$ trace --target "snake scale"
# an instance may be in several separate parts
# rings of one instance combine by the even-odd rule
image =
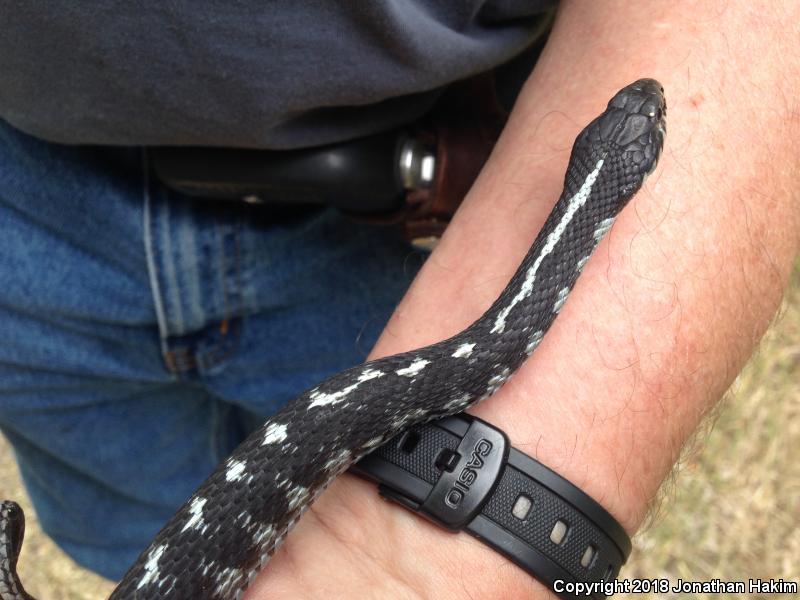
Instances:
[[[357,460],[411,425],[460,412],[493,394],[533,352],[560,311],[584,265],[616,217],[656,165],[663,146],[666,108],[662,86],[653,79],[641,79],[620,90],[609,102],[606,110],[581,132],[574,143],[562,193],[525,258],[505,289],[484,315],[456,336],[423,348],[375,360],[334,375],[287,404],[241,444],[192,495],[146,548],[113,592],[111,600],[226,599],[240,598],[256,574],[262,569],[305,510],[335,477]],[[28,600],[15,571],[24,528],[22,511],[11,501],[0,503],[0,599]]]

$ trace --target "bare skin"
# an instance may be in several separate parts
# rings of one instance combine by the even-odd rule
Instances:
[[[655,77],[666,87],[669,133],[660,166],[602,242],[545,340],[512,380],[473,412],[504,429],[514,444],[571,480],[605,506],[632,534],[639,527],[684,444],[736,376],[775,313],[800,246],[800,85],[800,5],[790,1],[672,2],[668,3],[584,2],[564,1],[551,40],[524,90],[496,150],[450,228],[399,307],[373,352],[373,358],[415,348],[451,335],[477,318],[505,285],[560,193],[572,139],[619,88],[640,77]],[[345,474],[319,499],[248,593],[248,598],[544,598],[550,593],[534,579],[469,536],[448,534],[398,507],[380,500],[373,486]]]

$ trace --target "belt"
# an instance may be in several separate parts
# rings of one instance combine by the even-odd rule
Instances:
[[[418,121],[401,129],[330,145],[283,151],[220,148],[160,147],[149,149],[153,172],[166,186],[186,195],[264,205],[269,209],[293,207],[333,206],[360,221],[398,227],[415,246],[431,249],[440,237],[486,161],[506,121],[510,109],[544,46],[553,18],[552,10],[540,19],[537,40],[515,58],[494,70],[448,86],[430,112]]]
[[[157,147],[149,149],[153,171],[165,186],[189,196],[276,206],[326,205],[336,207],[357,220],[398,227],[415,246],[429,248],[438,240],[488,157],[506,120],[507,112],[497,100],[492,74],[486,74],[449,86],[432,111],[418,122],[401,129],[325,146],[282,151],[224,148],[180,147]]]

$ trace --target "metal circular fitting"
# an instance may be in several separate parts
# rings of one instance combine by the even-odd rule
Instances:
[[[434,180],[436,164],[435,153],[427,146],[415,138],[408,138],[402,143],[399,155],[399,172],[404,189],[417,189],[430,187]]]

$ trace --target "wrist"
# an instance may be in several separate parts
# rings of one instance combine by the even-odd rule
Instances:
[[[550,594],[544,586],[501,556],[468,535],[448,532],[380,497],[374,484],[347,473],[335,481],[306,514],[270,563],[269,568],[247,591],[246,600],[265,598],[307,599],[355,597],[394,600],[435,597],[447,600],[463,598],[466,589],[473,598],[509,597],[521,600],[544,598]]]

